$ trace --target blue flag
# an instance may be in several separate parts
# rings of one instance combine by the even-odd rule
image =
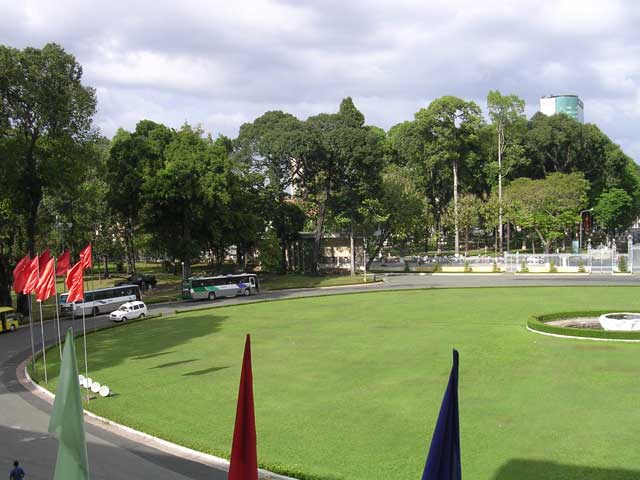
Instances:
[[[461,480],[460,445],[458,395],[458,352],[453,349],[453,364],[433,436],[423,475],[421,480]]]

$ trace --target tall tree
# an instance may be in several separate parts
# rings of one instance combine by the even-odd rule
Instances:
[[[512,155],[509,156],[509,167],[512,167],[514,163],[519,163],[523,157],[520,153],[520,149],[516,150],[517,144],[513,143],[514,137],[512,131],[516,126],[524,124],[526,118],[524,114],[525,101],[516,95],[502,95],[499,90],[492,91],[487,94],[487,103],[488,113],[496,133],[497,145],[498,194],[499,216],[498,236],[499,250],[502,251],[503,245],[503,209],[502,205],[503,171],[503,158],[508,146],[511,146]]]
[[[468,102],[456,97],[446,96],[434,100],[426,109],[422,109],[415,114],[414,125],[405,129],[410,138],[409,143],[413,144],[412,150],[418,154],[416,160],[420,162],[424,162],[423,167],[431,173],[432,178],[439,174],[440,169],[450,169],[452,182],[451,187],[454,211],[455,254],[459,255],[458,197],[459,191],[459,181],[462,171],[466,171],[469,164],[477,163],[480,152],[480,140],[479,136],[484,123],[480,108],[473,102]],[[437,207],[443,211],[447,201]],[[436,197],[439,204],[443,200]]]
[[[57,44],[47,44],[42,49],[28,48],[21,50],[0,46],[0,95],[2,106],[1,113],[10,129],[12,160],[24,195],[19,209],[25,220],[27,244],[30,253],[35,255],[36,228],[38,213],[45,190],[63,188],[78,176],[86,146],[93,137],[92,118],[96,108],[95,91],[81,84],[83,69],[72,55],[67,53]]]
[[[202,130],[184,124],[164,151],[164,163],[143,183],[144,217],[145,229],[154,235],[156,245],[160,247],[172,257],[184,262],[185,274],[190,276],[192,260],[198,258],[206,246],[211,232],[210,224],[211,219],[227,215],[230,202],[228,187],[228,176],[232,174],[232,165],[224,147],[216,144],[210,137],[205,137]]]

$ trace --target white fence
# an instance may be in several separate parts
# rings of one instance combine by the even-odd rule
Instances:
[[[623,270],[629,272],[640,271],[640,245],[631,248],[629,253],[622,254],[610,249],[594,249],[582,254],[505,254],[505,272],[522,272],[523,270],[535,273],[549,272],[552,268],[561,273],[589,272],[595,274],[610,274]]]

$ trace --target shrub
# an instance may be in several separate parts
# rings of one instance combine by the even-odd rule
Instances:
[[[439,273],[442,272],[442,267],[439,262],[436,262],[433,268],[433,272],[435,273]]]
[[[628,272],[628,268],[626,259],[624,256],[620,256],[619,258],[618,265],[618,271],[622,273],[624,273]]]
[[[467,273],[471,273],[473,271],[468,261],[465,261],[464,266],[464,272]]]
[[[524,273],[528,273],[529,271],[525,260],[521,261],[520,272]]]
[[[493,273],[500,273],[501,271],[501,270],[498,266],[496,261],[494,259],[492,270]]]
[[[557,273],[557,269],[554,262],[552,261],[550,261],[549,268],[549,273]]]
[[[586,273],[586,270],[584,262],[581,260],[579,263],[578,268],[578,272],[581,273]]]

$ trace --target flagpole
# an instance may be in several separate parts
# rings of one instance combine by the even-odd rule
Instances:
[[[28,296],[28,307],[29,317],[30,335],[31,339],[32,359],[32,364],[34,372],[36,371],[35,353],[34,340],[33,328],[32,321],[32,310],[31,299],[31,295],[30,293],[26,296]]]
[[[41,328],[42,342],[42,349],[44,369],[45,383],[48,383],[47,369],[46,360],[46,356],[45,341],[43,321],[42,307],[42,303],[41,301],[37,303],[39,303],[40,317]]]
[[[57,279],[56,272],[57,266],[57,262],[54,258],[54,291],[55,291],[54,295],[56,310],[56,320],[58,337],[58,341],[60,356],[60,361],[62,361],[62,356],[61,335],[60,326],[59,311],[59,307],[57,291]]]
[[[88,366],[87,351],[86,334],[85,313],[84,300],[83,298],[82,311],[83,333],[84,351],[85,371],[86,385],[87,393],[86,391],[87,398],[87,402],[90,400],[89,395],[89,388],[91,387],[88,383]]]

